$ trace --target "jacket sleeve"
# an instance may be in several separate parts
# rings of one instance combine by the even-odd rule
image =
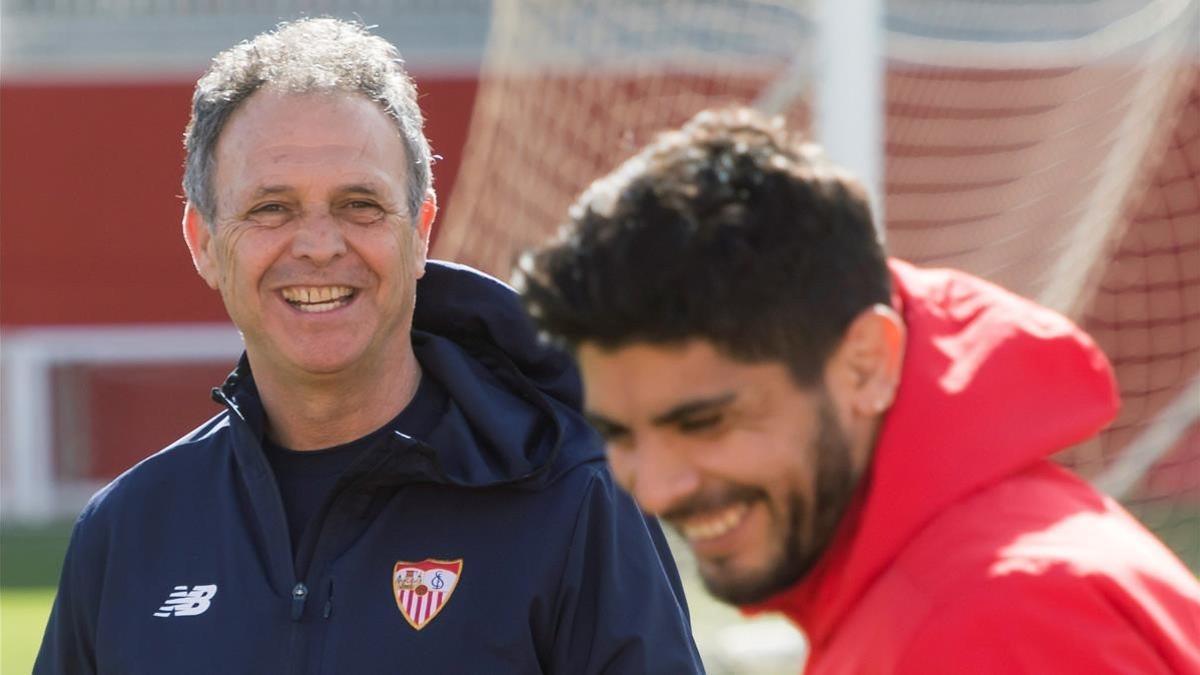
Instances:
[[[993,579],[983,588],[934,611],[914,636],[894,673],[898,675],[936,675],[957,673],[1021,675],[1052,673],[1063,675],[1116,675],[1127,673],[1166,675],[1176,671],[1165,662],[1145,627],[1112,603],[1111,598],[1087,580],[1061,570],[1029,574],[1013,574]]]
[[[95,653],[96,622],[100,592],[98,571],[103,565],[102,552],[88,545],[89,526],[88,511],[76,522],[67,551],[56,596],[33,671],[33,675],[88,675],[96,672]]]
[[[703,667],[691,633],[690,619],[678,572],[658,523],[642,514],[630,497],[614,485],[606,469],[599,469],[589,483],[581,503],[560,583],[556,611],[556,627],[550,672],[559,675],[647,673],[703,673]]]

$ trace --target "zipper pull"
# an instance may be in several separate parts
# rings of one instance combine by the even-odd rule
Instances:
[[[323,619],[329,619],[332,613],[333,582],[331,578],[328,585],[329,590],[327,600],[326,600],[322,614]]]
[[[302,617],[306,600],[308,596],[308,589],[303,582],[299,582],[294,587],[292,591],[292,606],[291,617],[293,621],[297,621]]]

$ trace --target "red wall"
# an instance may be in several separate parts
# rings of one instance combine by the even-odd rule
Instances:
[[[20,325],[222,321],[227,318],[218,298],[194,273],[180,232],[182,135],[190,110],[191,83],[43,85],[0,83],[0,314],[0,324],[7,328]],[[418,80],[431,143],[444,159],[435,166],[435,180],[444,209],[458,168],[475,94],[475,80]]]

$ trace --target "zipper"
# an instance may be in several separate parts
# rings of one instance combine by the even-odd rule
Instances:
[[[291,619],[298,622],[302,617],[309,592],[307,587],[303,582],[299,582],[293,587],[291,596],[292,598]]]

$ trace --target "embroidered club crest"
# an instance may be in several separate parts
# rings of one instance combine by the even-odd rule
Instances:
[[[463,559],[450,561],[430,559],[418,562],[399,561],[395,563],[392,579],[394,595],[399,609],[410,625],[419,631],[434,618],[445,606],[456,587],[463,565]]]

